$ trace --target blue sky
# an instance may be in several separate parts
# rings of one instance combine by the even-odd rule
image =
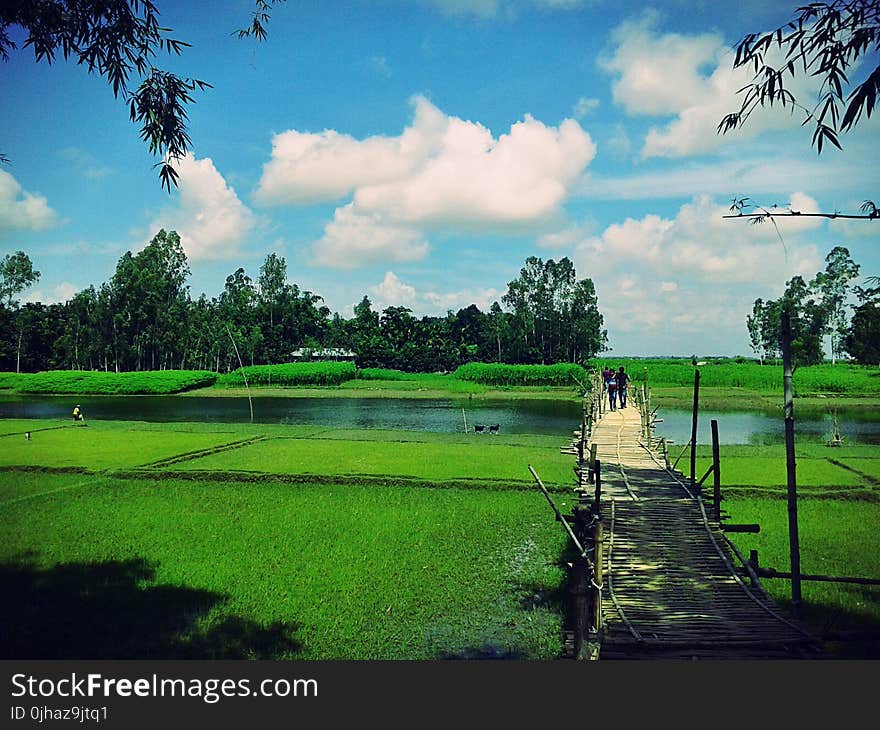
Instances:
[[[250,20],[251,0],[210,3],[160,1],[161,21],[193,47],[157,65],[213,84],[190,109],[191,155],[180,164],[181,187],[170,195],[161,189],[149,153],[107,84],[71,63],[35,64],[31,51],[19,49],[1,68],[0,149],[11,161],[0,169],[0,254],[25,249],[43,277],[22,299],[54,302],[109,279],[121,254],[142,248],[160,228],[178,230],[190,260],[192,294],[219,295],[227,275],[242,266],[254,280],[269,252],[286,257],[289,280],[324,297],[328,307],[346,316],[365,293],[377,307],[408,305],[416,315],[439,314],[475,303],[484,310],[501,297],[527,256],[573,259],[579,277],[593,278],[615,355],[750,354],[744,319],[756,297],[776,298],[792,274],[813,277],[834,245],[845,245],[866,276],[880,273],[880,223],[872,221],[779,220],[784,247],[772,226],[722,219],[735,195],[801,210],[856,212],[862,200],[879,198],[878,115],[843,137],[844,150],[814,151],[802,117],[773,109],[755,115],[746,129],[720,137],[714,132],[722,115],[739,107],[736,91],[748,79],[731,69],[731,50],[745,33],[769,29],[787,20],[796,3],[742,0],[735,13],[716,2],[575,0],[365,0],[284,2],[273,11],[265,43],[231,35]],[[806,100],[816,84],[805,78],[792,87]]]

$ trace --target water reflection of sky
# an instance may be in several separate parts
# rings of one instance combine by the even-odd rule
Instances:
[[[253,398],[254,421],[260,423],[308,425],[355,429],[412,430],[448,433],[463,432],[466,425],[471,434],[475,425],[499,425],[499,433],[529,433],[568,436],[580,425],[581,407],[580,402],[544,400],[488,401],[432,399],[326,398],[261,398]],[[242,423],[251,421],[247,398],[148,396],[56,397],[16,397],[0,401],[0,417],[27,418],[69,418],[74,405],[81,404],[88,420],[133,420],[162,422],[189,421]]]
[[[462,433],[466,425],[472,434],[475,425],[499,425],[501,433],[529,433],[555,435],[566,438],[580,425],[581,407],[577,401],[534,400],[492,401],[442,399],[316,398],[260,398],[254,399],[254,422],[322,426],[338,428],[427,431],[445,433]],[[74,404],[81,403],[88,419],[109,420],[232,422],[250,422],[250,413],[247,398],[148,396],[85,396],[77,398],[54,396],[50,397],[10,397],[0,402],[0,417],[31,418],[69,418]],[[784,426],[782,416],[756,412],[700,411],[698,423],[698,443],[711,443],[710,420],[718,420],[720,441],[726,444],[782,443]],[[841,432],[845,440],[854,443],[880,443],[880,409],[840,410],[839,415]],[[690,440],[692,412],[688,409],[661,408],[656,415],[664,420],[657,425],[656,434],[683,444]],[[832,430],[832,414],[799,414],[796,409],[796,435],[809,440],[828,440]]]
[[[751,412],[724,412],[701,410],[698,417],[698,443],[711,444],[711,420],[718,420],[719,438],[721,444],[753,444],[782,443],[784,439],[784,421],[781,413],[777,416]],[[856,411],[850,410],[838,412],[840,432],[846,442],[867,443],[880,444],[880,408],[875,412],[864,410]],[[657,417],[664,420],[656,426],[655,435],[667,437],[682,445],[690,440],[692,425],[692,414],[691,410],[664,408],[657,412]],[[826,414],[819,418],[814,414],[800,418],[795,408],[795,434],[812,441],[821,441],[830,439],[833,427],[833,415]]]

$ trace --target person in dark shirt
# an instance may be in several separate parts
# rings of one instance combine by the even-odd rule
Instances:
[[[626,408],[628,391],[628,385],[630,380],[629,376],[625,372],[624,367],[620,366],[616,376],[619,403],[621,408]]]

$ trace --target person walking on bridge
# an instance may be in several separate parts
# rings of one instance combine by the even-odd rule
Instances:
[[[611,411],[615,411],[616,407],[618,388],[615,371],[611,368],[609,375],[607,386],[610,408]]]
[[[624,366],[620,366],[616,376],[619,403],[621,408],[626,408],[627,404],[628,384],[630,380],[629,376],[625,372]]]

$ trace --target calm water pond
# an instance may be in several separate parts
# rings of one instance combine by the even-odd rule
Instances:
[[[526,433],[568,436],[580,423],[581,403],[573,401],[531,400],[477,402],[443,399],[314,398],[277,398],[261,397],[254,399],[254,422],[279,424],[316,425],[341,428],[390,429],[415,430],[450,433],[464,431],[465,417],[470,432],[476,424],[491,425],[498,424],[500,433]],[[213,422],[250,422],[250,413],[247,398],[148,396],[82,396],[78,400],[65,396],[47,397],[9,397],[0,401],[0,417],[29,418],[68,418],[77,402],[82,406],[87,420],[129,420],[167,422],[190,421]]]
[[[580,423],[580,403],[572,401],[536,400],[498,401],[473,401],[454,399],[304,398],[262,398],[254,398],[254,421],[261,423],[312,425],[340,428],[395,429],[451,433],[464,431],[464,417],[472,433],[474,425],[500,424],[500,433],[529,433],[555,435],[567,439]],[[37,397],[9,396],[0,401],[0,417],[29,418],[68,418],[77,401],[83,407],[87,420],[131,420],[165,422],[193,421],[210,422],[250,422],[247,398],[148,396],[83,396],[78,401],[67,396]],[[783,421],[780,415],[757,412],[701,411],[698,422],[698,443],[711,444],[710,420],[718,420],[721,444],[759,444],[783,442]],[[880,444],[880,409],[839,409],[840,428],[846,443]],[[691,413],[689,409],[661,408],[656,415],[664,421],[657,425],[656,433],[683,445],[690,439]],[[808,440],[825,440],[832,431],[832,414],[814,411],[799,414],[796,406],[796,436]]]
[[[784,423],[781,408],[779,415],[756,412],[741,412],[700,410],[698,418],[698,444],[711,444],[711,420],[718,420],[719,440],[721,444],[765,444],[784,443]],[[880,444],[880,409],[846,409],[838,408],[839,427],[845,443]],[[661,408],[656,416],[664,420],[655,427],[655,436],[664,436],[682,445],[690,440],[692,425],[692,413],[690,409]],[[820,414],[813,411],[800,415],[795,404],[795,438],[807,441],[826,441],[830,439],[833,427],[833,417],[831,413]]]

